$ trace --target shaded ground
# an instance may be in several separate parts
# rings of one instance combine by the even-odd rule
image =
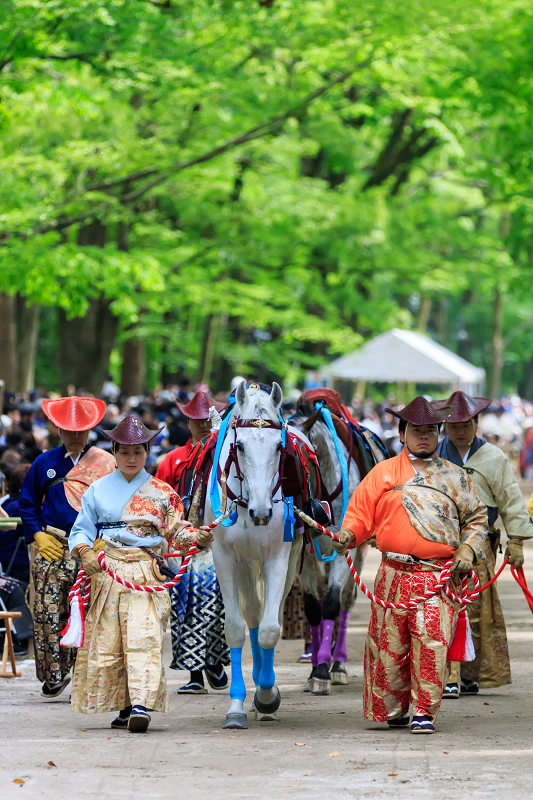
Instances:
[[[498,583],[508,625],[514,684],[473,697],[444,701],[436,736],[413,736],[407,731],[389,731],[386,726],[365,721],[362,715],[362,653],[370,605],[364,597],[357,602],[349,632],[349,687],[333,687],[332,697],[314,697],[301,692],[310,667],[294,663],[301,651],[301,643],[282,642],[278,648],[276,669],[283,699],[278,723],[258,723],[249,715],[249,730],[241,732],[221,730],[229,699],[227,692],[181,698],[175,692],[185,674],[168,671],[171,706],[168,715],[156,714],[148,735],[134,735],[108,728],[113,714],[86,716],[70,713],[68,694],[49,703],[40,698],[32,661],[22,663],[23,678],[0,681],[1,736],[0,785],[2,799],[87,797],[112,798],[168,798],[211,800],[215,798],[319,798],[323,800],[391,796],[402,798],[497,798],[518,800],[533,797],[533,701],[531,697],[533,654],[533,616],[508,569]],[[373,550],[362,575],[370,586],[376,570],[378,554]],[[245,675],[251,701],[251,654],[246,650]],[[527,548],[528,580],[533,586],[533,546]],[[169,640],[166,646],[167,664],[170,650]]]

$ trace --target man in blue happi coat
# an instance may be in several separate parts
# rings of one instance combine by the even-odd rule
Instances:
[[[36,669],[37,677],[42,683],[42,697],[57,697],[70,682],[70,671],[75,661],[76,650],[60,647],[60,633],[68,621],[69,611],[68,595],[76,577],[79,563],[68,552],[68,535],[81,507],[81,499],[89,484],[115,470],[115,461],[111,454],[88,444],[89,431],[98,424],[105,414],[106,406],[102,400],[80,397],[69,397],[42,401],[43,411],[58,429],[63,444],[40,455],[32,465],[25,479],[21,492],[19,508],[27,541],[33,540],[38,550],[32,569],[35,593],[33,612]]]

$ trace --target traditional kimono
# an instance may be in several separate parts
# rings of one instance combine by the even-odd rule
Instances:
[[[374,585],[374,594],[382,600],[405,603],[433,588],[437,583],[440,570],[461,543],[469,544],[476,554],[481,552],[487,524],[486,510],[475,494],[471,479],[463,470],[435,456],[418,474],[405,450],[398,456],[377,464],[354,491],[341,526],[351,529],[357,546],[375,532],[377,547],[384,554]],[[447,652],[451,637],[454,608],[450,600],[440,593],[411,610],[384,609],[373,603],[365,650],[365,679],[364,712],[366,718],[383,721],[406,715],[411,702],[414,715],[436,718],[440,705],[447,669]],[[394,554],[412,555],[430,564],[405,563],[395,559]]]
[[[482,559],[475,569],[481,584],[487,583],[495,574],[496,558],[489,531],[497,545],[497,533],[493,530],[498,513],[502,518],[508,537],[529,538],[533,536],[531,521],[521,492],[511,467],[504,453],[497,447],[476,436],[464,460],[447,436],[439,443],[438,453],[449,461],[463,467],[472,480],[477,494],[488,510],[488,528],[482,544]],[[511,682],[510,663],[504,618],[495,583],[489,589],[483,592],[475,602],[467,606],[476,654],[475,661],[460,664],[453,662],[449,682],[458,683],[461,677],[467,680],[478,682],[482,688],[494,688]]]
[[[180,670],[201,671],[209,666],[226,665],[230,664],[230,653],[224,634],[225,622],[224,607],[219,584],[216,575],[211,548],[193,556],[180,583],[170,591],[171,603],[172,669]],[[163,480],[163,475],[168,475],[170,484],[176,487],[193,449],[191,439],[186,444],[167,455],[158,468],[157,477]],[[193,503],[189,517],[194,525],[202,524],[194,510],[197,504]]]
[[[126,589],[105,573],[97,573],[91,580],[91,605],[86,617],[84,645],[78,652],[74,674],[71,701],[72,710],[84,713],[97,713],[123,709],[129,705],[140,705],[155,711],[166,711],[168,706],[167,689],[162,660],[164,635],[170,612],[170,601],[167,591],[152,594]],[[185,554],[194,540],[194,534],[182,526],[183,507],[180,499],[170,486],[151,476],[143,469],[129,483],[119,470],[94,483],[84,495],[81,511],[73,527],[69,540],[70,551],[80,544],[93,544],[99,532],[104,540],[106,563],[120,576],[138,585],[155,585],[159,583],[152,570],[152,556],[141,548],[146,547],[159,552],[164,539]]]
[[[87,445],[75,463],[63,445],[39,455],[28,472],[21,491],[19,506],[26,540],[31,542],[35,534],[51,526],[63,531],[68,535],[80,509],[82,496],[92,482],[114,471],[116,465],[112,455],[99,448]],[[66,538],[60,541],[64,546],[64,554],[60,560],[50,562],[37,553],[32,567],[35,595],[33,612],[36,672],[38,680],[51,685],[63,681],[75,662],[76,650],[59,646],[60,633],[67,623],[69,615],[68,596],[78,570],[78,563],[69,555]]]

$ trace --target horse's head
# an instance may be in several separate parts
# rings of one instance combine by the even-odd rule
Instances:
[[[282,444],[282,433],[279,412],[283,398],[282,391],[278,383],[273,383],[271,394],[267,394],[259,388],[249,387],[244,380],[236,389],[236,405],[234,413],[237,456],[240,470],[243,480],[243,487],[248,497],[248,512],[255,526],[266,526],[272,517],[273,509],[273,489],[278,479]]]

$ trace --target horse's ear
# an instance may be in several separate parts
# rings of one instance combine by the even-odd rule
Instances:
[[[274,382],[272,386],[271,395],[270,395],[273,405],[279,410],[283,401],[283,394],[280,386],[275,382]]]
[[[237,405],[241,407],[245,405],[246,401],[247,393],[247,384],[244,379],[238,386],[236,390],[236,396],[235,394]]]

